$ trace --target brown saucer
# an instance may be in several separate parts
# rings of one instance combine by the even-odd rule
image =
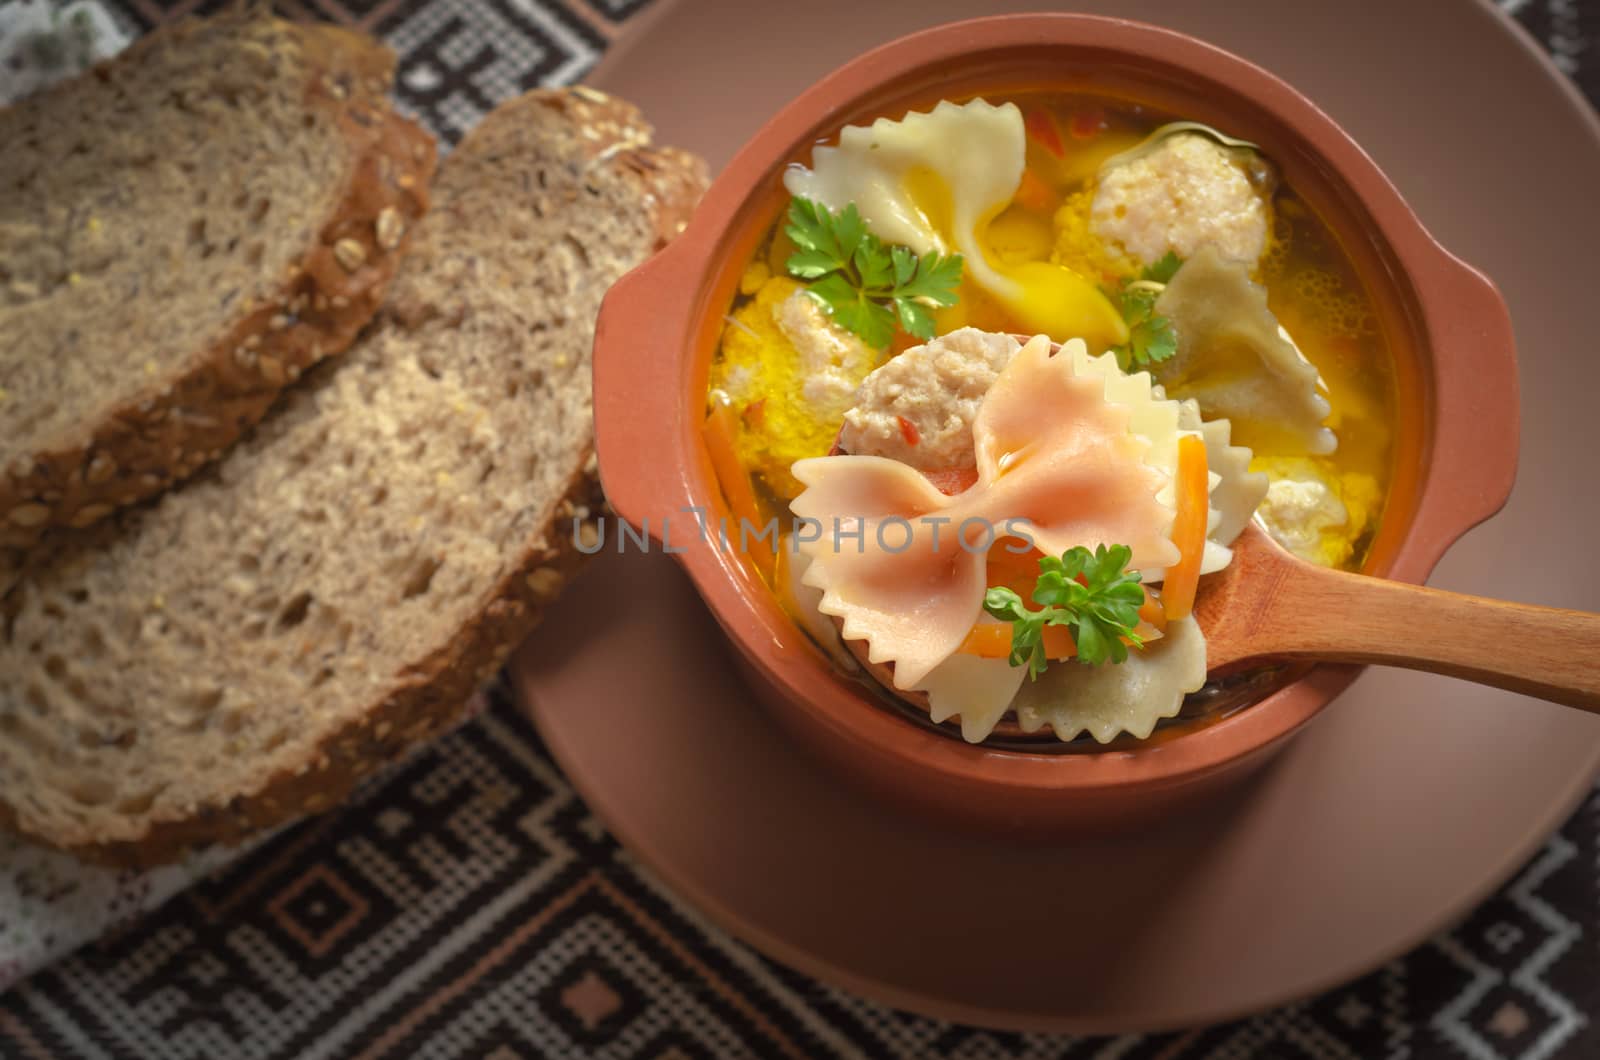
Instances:
[[[1403,951],[1466,911],[1523,861],[1584,791],[1600,758],[1600,724],[1573,711],[1420,674],[1369,671],[1267,770],[1221,806],[1204,807],[1158,831],[1091,843],[1018,846],[928,824],[863,797],[789,743],[738,682],[721,636],[670,557],[606,557],[574,588],[567,611],[517,658],[515,677],[549,746],[596,811],[648,866],[718,923],[785,962],[873,997],[937,1016],[1011,1027],[1088,1031],[1177,1026],[1221,1019],[1328,987]],[[1271,68],[1318,101],[1374,155],[1440,240],[1502,285],[1518,328],[1525,416],[1520,481],[1505,512],[1461,541],[1438,567],[1433,584],[1508,599],[1594,609],[1600,566],[1590,541],[1600,515],[1600,482],[1581,432],[1600,379],[1587,312],[1587,248],[1600,241],[1600,217],[1577,208],[1600,183],[1600,123],[1571,89],[1492,11],[1444,0],[1379,10],[1334,3],[1288,9],[1271,1],[1197,6],[1123,0],[1114,12],[1192,32]],[[766,15],[723,0],[702,0],[650,15],[645,37],[619,46],[594,82],[643,103],[664,136],[721,162],[772,111],[821,72],[884,38],[979,10],[947,0],[915,6],[814,3],[802,20],[785,4]],[[1484,150],[1486,128],[1504,149]]]

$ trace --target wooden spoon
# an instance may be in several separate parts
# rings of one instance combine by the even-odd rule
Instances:
[[[1224,571],[1203,578],[1194,613],[1207,638],[1208,668],[1214,672],[1261,657],[1302,658],[1387,665],[1444,674],[1600,713],[1600,615],[1500,601],[1319,567],[1289,554],[1254,523],[1233,543],[1234,559]]]

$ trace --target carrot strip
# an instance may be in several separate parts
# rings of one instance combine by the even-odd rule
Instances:
[[[736,426],[731,407],[717,400],[712,406],[701,432],[715,473],[734,519],[744,519],[758,532],[763,522],[750,478],[738,456]],[[750,534],[748,540],[750,558],[762,575],[770,581],[775,567],[775,557],[768,541]],[[745,538],[735,526],[729,526],[729,540]]]
[[[962,653],[974,655],[984,658],[1003,658],[1008,656],[1011,650],[1012,628],[1010,624],[994,623],[979,623],[969,631],[958,651]]]
[[[1039,575],[1038,562],[1042,554],[1036,548],[1022,553],[1013,552],[998,543],[988,552],[986,568],[986,585],[1009,587],[1025,599],[1029,599]],[[1011,649],[1012,626],[1005,623],[980,622],[969,631],[958,652],[985,658],[1003,658],[1009,656]],[[1146,586],[1145,599],[1138,612],[1139,620],[1133,633],[1147,645],[1166,636],[1168,615],[1163,605],[1163,596]],[[1064,626],[1046,626],[1041,635],[1046,657],[1054,662],[1076,657],[1077,651],[1070,629]],[[1125,636],[1123,642],[1132,646],[1132,640]],[[1203,462],[1205,456],[1202,442],[1200,455]],[[1180,447],[1180,470],[1183,451]]]
[[[1053,214],[1057,201],[1056,193],[1047,182],[1030,168],[1025,168],[1013,201],[1036,213],[1048,215]]]
[[[1070,630],[1064,626],[1046,626],[1041,632],[1041,640],[1047,658],[1053,661],[1061,661],[1075,657],[1078,651]]]
[[[986,585],[992,587],[1003,586],[1011,589],[1025,600],[1030,600],[1040,574],[1039,561],[1043,554],[1037,549],[1030,549],[1024,552],[1013,552],[1012,548],[1017,547],[1019,538],[1001,538],[988,552],[986,566]]]
[[[891,358],[912,348],[923,344],[925,340],[896,328],[887,354]]]
[[[1141,622],[1164,634],[1167,628],[1168,620],[1164,605],[1161,596],[1146,586],[1146,599],[1138,612]]]
[[[965,654],[975,655],[984,658],[1004,658],[1010,655],[1012,644],[1012,625],[1003,623],[981,623],[974,626],[968,633],[958,651]],[[1047,626],[1042,633],[1042,641],[1047,658],[1056,661],[1070,659],[1076,655],[1077,649],[1070,630],[1063,626]]]
[[[1165,637],[1164,630],[1144,621],[1140,621],[1134,628],[1133,634],[1139,638],[1140,643],[1143,648],[1148,648],[1152,643]],[[1129,637],[1122,637],[1123,642],[1131,646],[1133,642]]]
[[[980,623],[971,628],[957,652],[985,658],[1006,658],[1011,652],[1012,626],[1001,623]],[[1076,657],[1077,649],[1070,630],[1064,626],[1047,626],[1042,632],[1041,639],[1047,658],[1053,661],[1063,661]],[[1165,636],[1163,628],[1147,622],[1141,622],[1134,632],[1146,645]],[[1133,645],[1130,638],[1122,637],[1123,643]]]
[[[1180,437],[1176,489],[1176,512],[1171,539],[1180,552],[1180,559],[1167,571],[1162,593],[1166,616],[1170,621],[1188,617],[1192,611],[1204,549],[1209,511],[1209,482],[1205,443],[1198,435],[1189,434]]]

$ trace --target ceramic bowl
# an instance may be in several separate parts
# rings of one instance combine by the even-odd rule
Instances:
[[[1145,742],[1063,753],[1046,746],[974,746],[886,701],[869,683],[840,671],[794,625],[742,554],[698,532],[701,512],[713,530],[726,508],[700,436],[709,363],[743,265],[786,203],[781,171],[843,125],[948,97],[1040,87],[1083,89],[1142,102],[1260,144],[1288,182],[1338,233],[1370,290],[1397,361],[1396,457],[1390,500],[1367,562],[1368,574],[1421,582],[1451,542],[1504,505],[1516,465],[1518,414],[1515,354],[1508,313],[1492,283],[1437,245],[1371,159],[1317,106],[1262,69],[1186,35],[1129,21],[1077,15],[1018,15],[971,20],[913,34],[867,53],[821,80],[772,118],[729,164],[679,238],[612,288],[599,316],[594,353],[597,444],[603,485],[616,512],[680,561],[725,632],[753,689],[795,735],[875,791],[987,829],[1019,832],[1115,827],[1183,805],[1258,766],[1354,679],[1359,668],[1327,665],[1313,668],[1251,705],[1197,722],[1166,726]]]

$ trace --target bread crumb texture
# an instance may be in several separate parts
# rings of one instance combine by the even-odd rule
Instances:
[[[387,106],[392,55],[368,37],[330,27],[299,27],[249,10],[209,19],[191,19],[149,35],[115,58],[0,113],[0,385],[0,547],[26,547],[51,525],[80,526],[150,495],[213,458],[265,412],[276,392],[321,358],[342,350],[377,309],[403,231],[422,211],[435,153],[430,137]]]
[[[573,521],[592,523],[601,502],[593,482],[590,356],[594,319],[605,289],[676,230],[705,185],[704,165],[678,152],[646,150],[650,131],[629,105],[572,91],[539,91],[499,108],[469,135],[441,170],[431,211],[418,227],[378,319],[347,354],[317,367],[237,448],[182,487],[80,534],[12,587],[0,618],[0,801],[25,833],[102,859],[147,863],[171,857],[188,845],[229,839],[333,802],[364,772],[453,720],[463,700],[530,628],[575,564]]]

